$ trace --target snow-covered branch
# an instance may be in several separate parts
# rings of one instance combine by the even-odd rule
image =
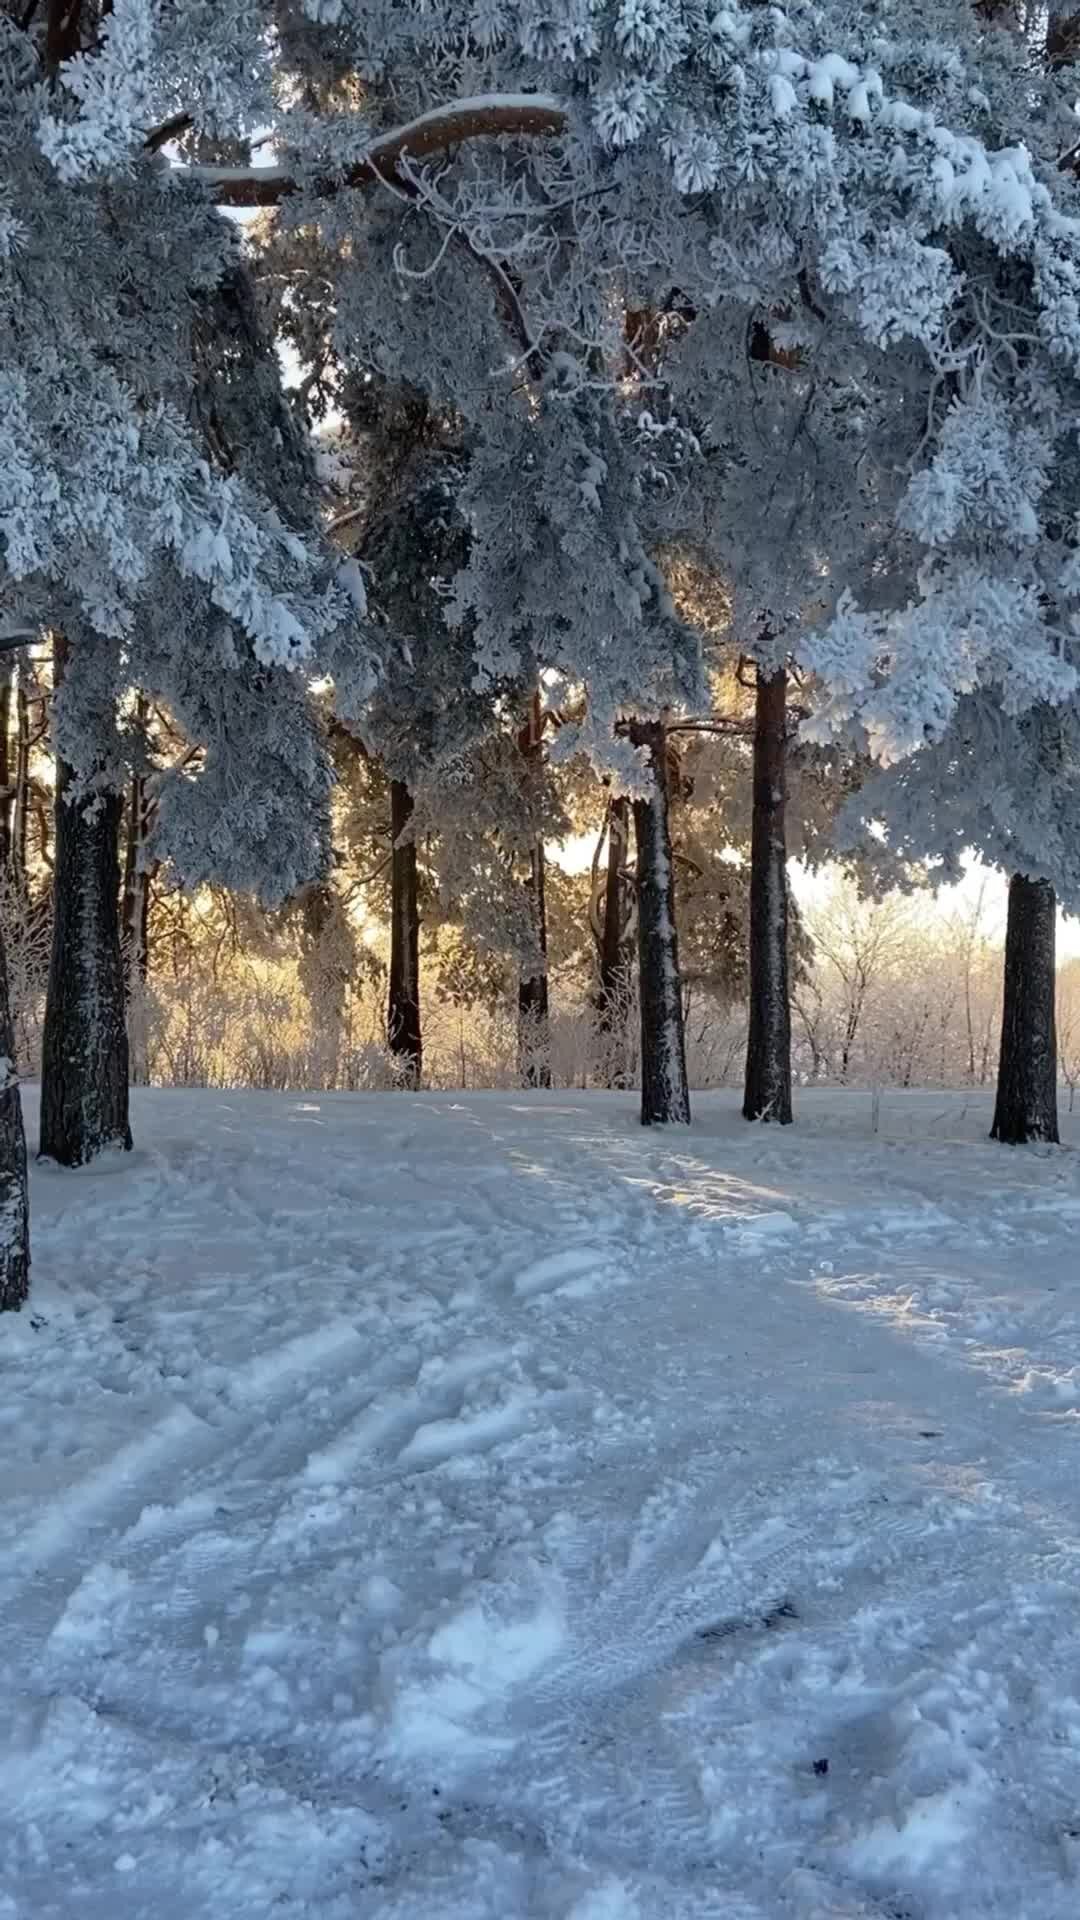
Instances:
[[[318,194],[335,194],[343,186],[358,188],[389,181],[400,187],[408,185],[397,178],[397,168],[406,154],[416,161],[465,141],[511,134],[546,138],[566,128],[566,108],[554,95],[503,93],[477,96],[447,103],[378,138],[364,159],[342,174],[313,181],[311,190]],[[192,166],[182,171],[211,188],[220,205],[240,208],[273,206],[300,190],[302,183],[285,166],[239,167]]]

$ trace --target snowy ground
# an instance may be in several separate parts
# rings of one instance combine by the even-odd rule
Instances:
[[[162,1093],[136,1097],[137,1152],[78,1175],[37,1173],[34,1308],[0,1322],[0,1622],[0,1916],[73,1920],[367,1920],[841,1920],[1076,1920],[1080,1894],[1080,1157],[986,1145],[987,1104],[943,1095],[887,1096],[874,1138],[868,1096],[803,1096],[798,1130],[746,1129],[729,1095],[699,1100],[691,1133],[643,1134],[628,1099],[585,1096],[281,1097]]]

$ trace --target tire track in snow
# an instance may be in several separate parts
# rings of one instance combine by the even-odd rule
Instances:
[[[232,1382],[234,1398],[259,1410],[256,1417],[242,1414],[212,1424],[181,1404],[162,1416],[148,1433],[129,1442],[70,1487],[0,1561],[0,1602],[12,1623],[12,1643],[16,1658],[25,1660],[47,1639],[70,1598],[97,1562],[94,1556],[107,1544],[123,1558],[124,1545],[148,1507],[158,1508],[165,1529],[171,1512],[179,1517],[194,1492],[205,1491],[207,1477],[215,1485],[223,1461],[232,1469],[243,1459],[245,1442],[257,1453],[260,1435],[277,1408],[288,1406],[306,1375],[317,1371],[322,1389],[328,1378],[351,1369],[364,1348],[363,1337],[348,1323],[338,1323],[297,1336],[271,1356],[259,1356]],[[151,1559],[157,1549],[153,1531],[137,1541],[135,1558]],[[32,1564],[32,1577],[4,1577],[4,1563]]]

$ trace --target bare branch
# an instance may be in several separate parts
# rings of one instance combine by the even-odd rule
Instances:
[[[193,124],[192,116],[186,112],[179,112],[148,134],[144,142],[145,151],[156,153],[164,146],[184,133],[190,130]]]
[[[376,140],[366,158],[344,173],[312,181],[310,189],[316,196],[333,196],[344,187],[361,189],[382,183],[413,196],[416,190],[398,171],[406,155],[415,162],[465,141],[509,135],[548,137],[564,131],[567,119],[566,107],[555,97],[538,93],[531,95],[483,95],[443,105]],[[234,207],[272,207],[301,190],[302,183],[283,167],[221,167],[193,165],[183,171],[210,188],[219,205]]]

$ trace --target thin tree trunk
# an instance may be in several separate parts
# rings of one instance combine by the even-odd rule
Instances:
[[[148,1063],[146,1006],[143,993],[148,979],[151,870],[144,865],[143,856],[149,821],[149,806],[146,780],[137,773],[132,780],[127,801],[121,915],[121,931],[131,1084],[148,1083]],[[138,719],[145,719],[146,704],[142,695],[138,699]]]
[[[528,972],[523,968],[518,978],[518,1055],[520,1084],[530,1088],[550,1088],[552,1083],[549,992],[547,969],[546,865],[542,835],[538,833],[530,851],[530,870],[527,885],[529,911],[533,935],[534,955]],[[519,745],[526,760],[526,776],[536,782],[542,773],[543,725],[539,690],[533,695],[529,722],[519,735]]]
[[[1016,874],[1010,880],[1004,970],[1004,989],[997,1094],[991,1137],[1007,1144],[1059,1140],[1057,1104],[1057,1054],[1055,993],[1056,895],[1049,883]]]
[[[530,875],[527,883],[530,913],[539,961],[533,960],[534,972],[520,974],[518,991],[518,1025],[519,1071],[522,1085],[533,1088],[550,1088],[552,1084],[550,1048],[550,1013],[547,969],[546,870],[543,842],[538,837],[530,853]]]
[[[750,1002],[743,1112],[744,1118],[788,1124],[792,1121],[790,1002],[788,968],[788,903],[785,840],[787,677],[784,667],[769,675],[757,670],[753,771],[749,971]]]
[[[390,785],[392,850],[391,877],[391,940],[387,1034],[402,1084],[413,1090],[420,1085],[422,1070],[422,1037],[419,968],[419,919],[416,846],[412,837],[402,842],[413,813],[413,799],[406,784],[395,779]]]
[[[685,1050],[685,1034],[675,915],[674,883],[669,820],[669,793],[665,731],[661,722],[636,724],[631,734],[635,744],[648,746],[654,782],[652,797],[634,800],[638,901],[639,994],[641,1027],[641,1120],[643,1125],[690,1122],[690,1105]]]
[[[42,1047],[40,1154],[64,1165],[78,1167],[109,1146],[131,1147],[124,967],[120,937],[119,836],[124,800],[120,793],[99,794],[89,803],[68,801],[72,778],[69,767],[56,760],[56,786],[53,938]],[[57,678],[62,670],[63,650],[57,645]]]
[[[122,897],[122,931],[129,981],[132,986],[145,984],[148,969],[149,892],[150,874],[140,862],[146,839],[147,814],[145,780],[137,774],[132,780],[127,803],[127,820]]]
[[[13,683],[16,669],[14,663],[10,659],[0,662],[0,864],[6,873],[11,858],[14,790],[11,761],[11,712]]]
[[[629,801],[623,796],[609,803],[607,865],[602,928],[600,934],[596,1006],[602,1043],[605,1085],[618,1089],[627,1085],[626,1050],[626,1025],[630,979],[630,956],[627,950],[623,912],[625,871],[628,855],[629,829]]]
[[[26,689],[27,668],[25,659],[19,662],[16,692],[16,752],[12,814],[12,835],[10,855],[17,884],[28,895],[27,855],[30,803],[30,736],[29,701]]]
[[[14,1059],[14,1044],[3,942],[0,938],[0,1311],[17,1310],[27,1299],[29,1288],[29,1221],[26,1152],[20,1097]]]

